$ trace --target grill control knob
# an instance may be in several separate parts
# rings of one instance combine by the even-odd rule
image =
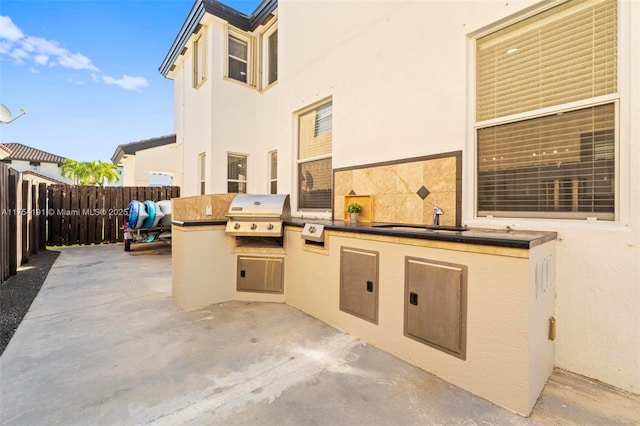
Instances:
[[[274,227],[274,225],[270,223],[267,225],[267,229],[270,230],[272,230]]]
[[[316,232],[316,228],[312,226],[311,225],[308,229],[311,234],[315,233]]]
[[[254,222],[251,226],[251,229],[254,230],[258,227],[257,226]]]
[[[236,228],[236,230],[240,228],[241,224],[240,226],[240,223],[235,223],[234,228],[235,230]]]

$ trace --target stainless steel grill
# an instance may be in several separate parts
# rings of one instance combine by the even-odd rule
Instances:
[[[269,195],[239,194],[232,200],[227,216],[228,220],[226,228],[226,234],[236,236],[261,237],[282,237],[283,233],[283,221],[290,218],[290,204],[289,195]]]

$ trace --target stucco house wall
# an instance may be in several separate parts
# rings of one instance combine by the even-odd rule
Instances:
[[[117,147],[112,157],[112,162],[121,168],[122,172],[120,185],[127,186],[149,186],[154,184],[151,175],[155,173],[172,176],[171,186],[182,186],[183,171],[182,144],[177,142],[174,134],[120,145]]]
[[[226,157],[228,152],[248,154],[248,192],[267,193],[267,153],[278,150],[278,185],[281,193],[291,193],[294,212],[296,205],[296,112],[326,98],[333,99],[333,169],[456,151],[463,151],[462,222],[470,226],[558,231],[556,271],[556,312],[558,335],[555,348],[555,365],[639,394],[640,390],[640,199],[637,189],[640,185],[640,92],[638,82],[640,64],[640,3],[626,0],[619,1],[619,173],[615,221],[480,218],[475,215],[474,59],[473,34],[544,3],[529,1],[406,2],[402,1],[330,2],[280,0],[277,9],[278,41],[278,83],[263,92],[225,79],[225,21],[209,14],[200,22],[206,27],[208,44],[207,80],[196,91],[191,84],[191,39],[185,44],[187,51],[176,59],[174,69],[166,75],[174,80],[176,135],[184,145],[184,195],[199,194],[197,154],[207,154],[206,193],[226,192]]]

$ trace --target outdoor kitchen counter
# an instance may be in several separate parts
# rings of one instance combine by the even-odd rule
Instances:
[[[420,230],[414,229],[424,225],[415,225],[372,222],[361,222],[353,223],[346,221],[338,221],[296,218],[292,218],[284,222],[286,226],[303,227],[306,223],[324,225],[325,230],[341,231],[346,232],[396,237],[405,237],[417,239],[445,241],[449,242],[482,245],[525,249],[529,249],[556,239],[557,233],[553,232],[520,230],[469,228],[463,231],[452,231],[450,227],[443,226],[438,229],[445,231],[440,233],[431,229]],[[396,229],[400,227],[405,227],[408,229]]]
[[[435,230],[420,230],[412,229],[423,225],[414,225],[371,222],[361,222],[353,223],[346,221],[339,221],[297,218],[292,218],[284,221],[285,226],[302,227],[307,223],[323,225],[326,230],[341,231],[345,232],[409,238],[471,244],[525,249],[529,249],[553,240],[557,239],[557,232],[552,232],[523,230],[501,229],[468,228],[463,231],[451,231],[452,228],[444,226],[439,228],[444,232],[440,233]],[[218,225],[226,225],[227,219],[218,219],[208,220],[178,221],[174,220],[172,224],[181,227],[207,226]],[[393,229],[392,227],[404,227],[408,229]]]

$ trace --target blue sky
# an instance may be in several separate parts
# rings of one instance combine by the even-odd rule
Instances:
[[[160,74],[158,69],[195,0],[128,0],[110,1],[70,0],[58,1],[36,0],[1,0],[0,5],[0,102],[10,109],[15,118],[23,107],[28,113],[10,124],[0,124],[0,142],[16,142],[76,160],[109,160],[118,145],[173,133],[173,82]],[[259,5],[259,0],[231,0],[222,2],[249,15]]]

